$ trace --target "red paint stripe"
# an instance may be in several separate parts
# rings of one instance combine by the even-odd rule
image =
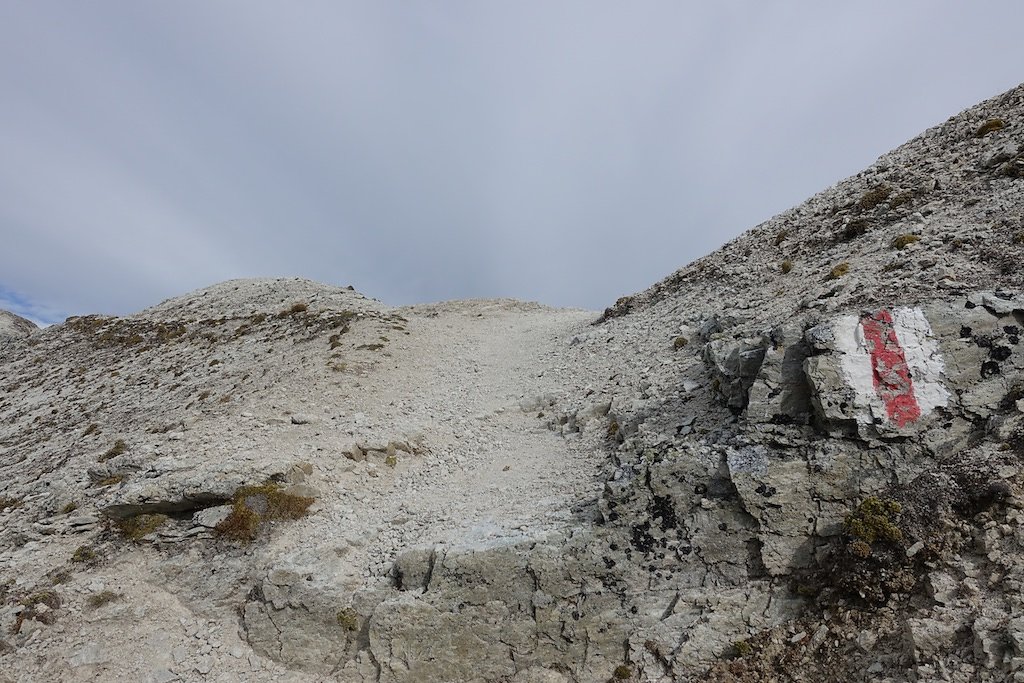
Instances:
[[[861,324],[871,359],[874,385],[877,393],[885,405],[889,419],[898,427],[902,427],[920,418],[921,410],[914,393],[912,380],[903,349],[900,345],[894,328],[892,316],[888,310],[882,309],[874,313],[861,317]]]

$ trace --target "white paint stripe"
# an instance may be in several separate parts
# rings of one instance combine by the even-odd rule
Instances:
[[[923,415],[928,414],[938,407],[948,405],[950,394],[942,382],[944,371],[944,362],[928,321],[921,308],[896,308],[892,312],[895,331],[910,370],[914,388],[914,394]]]
[[[878,397],[874,384],[874,378],[870,355],[867,349],[859,317],[851,315],[837,317],[832,324],[835,349],[840,352],[840,368],[848,386],[855,391],[855,413],[857,421],[863,424],[872,424],[873,414],[885,414],[884,406]]]

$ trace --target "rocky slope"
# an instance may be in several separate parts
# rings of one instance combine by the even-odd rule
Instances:
[[[124,318],[84,317],[0,341],[0,629],[0,673],[12,681],[621,681],[1024,680],[1021,459],[1024,455],[1024,184],[1024,86],[951,118],[845,180],[599,315],[508,301],[456,302],[394,309],[349,291],[295,279],[226,282]]]

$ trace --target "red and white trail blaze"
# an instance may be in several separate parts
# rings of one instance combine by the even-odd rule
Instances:
[[[883,309],[861,317],[861,327],[870,356],[876,393],[883,403],[890,421],[901,428],[921,417],[922,412],[914,393],[914,385],[904,351],[897,336],[892,315],[888,310]]]
[[[840,364],[845,381],[854,391],[857,420],[863,423],[886,423],[898,429],[912,425],[937,407],[948,405],[949,393],[943,384],[944,363],[929,323],[921,308],[895,308],[879,310],[859,316],[842,316],[834,322],[836,350],[841,354]]]

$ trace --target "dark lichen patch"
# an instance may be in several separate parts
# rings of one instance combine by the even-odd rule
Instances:
[[[313,498],[286,493],[277,482],[268,482],[261,485],[239,487],[232,498],[232,509],[228,516],[215,528],[215,532],[221,537],[244,543],[252,542],[264,527],[273,521],[298,519],[307,514],[309,506],[314,502]]]

